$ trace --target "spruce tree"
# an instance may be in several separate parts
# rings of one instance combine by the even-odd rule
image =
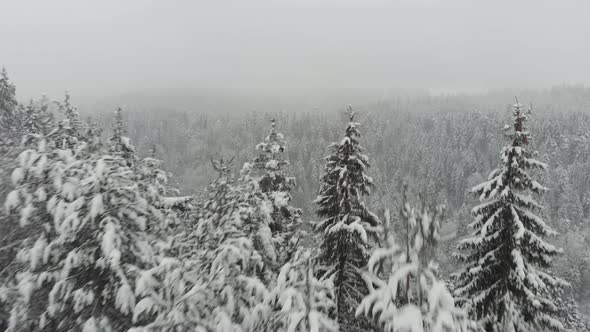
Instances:
[[[264,260],[269,254],[263,251],[268,248],[255,246],[261,224],[267,225],[270,219],[270,201],[260,202],[266,197],[257,194],[252,188],[241,183],[235,184],[230,173],[230,164],[221,161],[212,163],[220,175],[208,188],[205,196],[199,202],[195,212],[196,220],[186,223],[175,236],[168,254],[161,259],[158,266],[143,273],[136,289],[136,294],[143,297],[137,305],[132,319],[144,330],[172,331],[183,330],[210,331],[259,331],[254,327],[264,320],[269,310],[265,303],[272,274]]]
[[[36,103],[31,102],[26,108],[17,104],[15,97],[15,88],[8,78],[6,71],[2,70],[0,78],[0,202],[4,203],[8,194],[14,189],[13,184],[14,180],[19,178],[20,171],[12,171],[19,166],[19,154],[26,148],[23,143],[33,135],[39,136],[47,133],[51,127],[52,119],[47,110],[47,103],[40,102]],[[16,273],[22,268],[16,258],[23,241],[29,237],[31,233],[35,231],[37,227],[31,226],[19,227],[20,218],[5,209],[0,209],[0,261],[0,330],[5,330],[8,326],[8,320],[10,316],[11,302],[14,298],[10,290],[14,285]]]
[[[535,181],[529,171],[534,170],[545,170],[547,165],[532,158],[532,153],[526,150],[532,138],[526,127],[527,118],[530,112],[517,102],[513,107],[514,126],[505,125],[505,130],[514,130],[507,136],[511,143],[502,149],[500,154],[501,166],[490,173],[489,179],[471,190],[479,196],[481,204],[473,208],[472,213],[475,219],[470,225],[473,230],[472,235],[458,243],[458,258],[465,264],[464,268],[455,274],[457,281],[456,295],[463,298],[466,306],[473,317],[481,321],[487,331],[518,332],[547,330],[558,331],[563,330],[562,324],[554,317],[557,309],[553,299],[557,290],[566,283],[554,276],[549,269],[554,256],[562,251],[547,242],[545,238],[556,233],[534,212],[543,209],[530,194],[542,194],[547,188]]]
[[[136,153],[136,148],[132,143],[130,138],[126,136],[127,131],[122,109],[118,108],[114,113],[113,133],[109,140],[109,153],[113,156],[122,160],[126,166],[131,168],[138,184],[138,189],[151,205],[158,208],[154,213],[163,213],[166,221],[165,226],[173,226],[179,222],[178,218],[180,213],[188,209],[192,197],[188,196],[180,197],[178,189],[171,187],[168,183],[169,173],[162,169],[162,161],[151,157],[139,158]],[[163,234],[167,231],[164,229],[159,230]],[[95,131],[91,127],[90,132]]]
[[[56,104],[60,113],[62,113],[65,121],[69,122],[70,127],[74,129],[78,129],[80,125],[82,125],[78,111],[76,107],[72,103],[70,94],[66,91],[64,96],[64,100],[61,102],[57,101]]]
[[[18,104],[16,100],[16,88],[9,78],[7,72],[4,67],[0,72],[0,135],[5,135],[14,138],[19,135],[15,131],[19,124],[16,114]]]
[[[289,162],[283,155],[286,151],[286,142],[283,134],[276,130],[276,120],[272,118],[270,133],[256,147],[260,154],[250,162],[244,165],[243,174],[247,174],[247,178],[254,178],[260,192],[266,195],[272,203],[270,230],[278,249],[277,257],[279,264],[288,260],[295,251],[299,240],[300,235],[297,231],[300,221],[302,210],[289,205],[292,198],[291,192],[296,183],[294,177],[289,176],[288,172]]]
[[[20,105],[20,112],[22,116],[22,135],[35,134],[45,134],[51,126],[52,118],[52,114],[48,110],[49,105],[42,100],[36,103],[32,99],[27,106]]]
[[[58,330],[124,330],[129,328],[136,301],[133,289],[138,272],[153,265],[156,261],[149,230],[158,229],[163,221],[157,207],[150,204],[138,189],[137,178],[120,158],[90,152],[90,138],[69,136],[72,131],[68,119],[63,123],[59,123],[46,135],[37,135],[23,142],[27,149],[20,154],[11,175],[14,188],[7,196],[5,207],[10,216],[28,230],[28,237],[20,243],[16,263],[20,270],[5,286],[12,305],[8,331],[37,330],[53,331]],[[86,125],[80,122],[80,129]]]
[[[334,274],[334,283],[336,295],[337,311],[337,320],[341,327],[351,326],[355,328],[362,322],[354,320],[354,312],[359,302],[367,292],[366,286],[359,270],[366,265],[368,259],[369,237],[372,233],[371,226],[378,225],[378,218],[366,208],[363,202],[363,197],[369,195],[373,182],[372,178],[365,173],[370,164],[359,142],[360,132],[358,128],[360,124],[354,121],[354,113],[349,106],[349,112],[350,121],[346,127],[345,135],[341,142],[333,143],[329,146],[332,153],[325,158],[326,162],[324,173],[321,179],[320,193],[315,202],[318,206],[316,214],[324,219],[316,225],[317,229],[323,233],[320,249],[320,261],[323,265],[326,273],[330,275]]]
[[[53,130],[61,135],[60,139],[55,139],[55,142],[59,144],[58,147],[64,149],[69,149],[81,142],[85,142],[90,143],[90,139],[94,140],[94,138],[88,136],[88,125],[81,121],[76,107],[72,104],[70,95],[66,91],[64,99],[62,102],[55,102],[57,106],[57,111],[62,114],[63,119],[57,123],[57,127]]]
[[[113,133],[109,140],[110,146],[110,153],[116,156],[119,156],[126,160],[129,166],[134,165],[136,157],[135,152],[135,147],[131,143],[130,138],[126,136],[127,130],[126,132],[125,124],[123,118],[123,112],[121,108],[118,108],[115,112],[114,116]]]

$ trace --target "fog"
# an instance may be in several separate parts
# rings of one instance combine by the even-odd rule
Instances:
[[[590,0],[0,0],[0,70],[0,129],[0,331],[128,331],[359,332],[382,331],[461,332],[590,331]]]
[[[588,1],[497,1],[449,0],[329,1],[325,0],[173,1],[108,0],[98,1],[61,0],[47,1],[3,0],[0,13],[0,64],[6,66],[18,89],[19,100],[46,93],[53,97],[68,89],[74,96],[93,98],[131,93],[181,90],[285,98],[298,95],[331,93],[382,94],[389,91],[418,89],[433,92],[470,92],[490,89],[519,87],[536,88],[565,83],[588,83],[590,51],[590,21],[586,18],[590,8]]]

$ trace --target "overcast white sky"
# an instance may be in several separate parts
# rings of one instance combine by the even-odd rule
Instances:
[[[0,0],[0,64],[6,66],[22,99],[41,94],[58,95],[68,89],[73,95],[96,96],[159,89],[214,89],[254,93],[293,92],[350,89],[375,91],[401,87],[430,89],[436,91],[470,91],[489,88],[518,87],[545,87],[562,83],[589,83],[590,76],[590,0],[383,0],[235,0],[163,0],[159,1],[137,0]]]

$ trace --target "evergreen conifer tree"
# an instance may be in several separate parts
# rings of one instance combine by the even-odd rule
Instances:
[[[162,221],[156,207],[152,206],[138,189],[137,179],[121,159],[89,152],[89,140],[85,141],[69,136],[72,131],[67,119],[65,124],[59,123],[49,134],[33,137],[25,142],[27,149],[19,155],[17,166],[12,173],[13,190],[9,193],[4,207],[13,218],[17,218],[21,227],[28,227],[29,234],[19,247],[17,260],[21,267],[19,272],[7,287],[13,286],[13,292],[7,292],[11,299],[12,308],[8,331],[37,330],[79,330],[88,331],[123,330],[129,328],[136,301],[133,289],[138,272],[153,265],[156,259],[151,244],[151,237],[147,230],[157,228]]]
[[[109,138],[110,148],[110,153],[116,156],[119,156],[126,160],[129,166],[134,165],[136,157],[135,152],[135,147],[131,143],[130,138],[126,136],[127,130],[126,132],[125,124],[123,118],[123,112],[121,108],[119,108],[115,111],[113,129],[113,135]]]
[[[176,188],[172,188],[168,183],[169,174],[162,168],[161,161],[157,159],[149,157],[141,159],[136,155],[136,148],[132,143],[130,138],[126,136],[126,126],[123,117],[123,112],[120,107],[115,111],[113,129],[113,134],[109,140],[109,153],[113,156],[122,160],[124,164],[132,169],[134,177],[138,184],[138,190],[148,201],[150,205],[156,208],[153,213],[158,214],[162,214],[166,222],[162,225],[164,229],[150,231],[157,232],[164,236],[167,231],[167,227],[177,225],[179,214],[189,208],[190,201],[192,201],[192,197],[188,196],[179,197],[179,192]],[[95,131],[90,128],[90,132]]]
[[[88,125],[82,121],[76,107],[72,104],[70,95],[66,91],[64,99],[62,102],[56,101],[57,111],[62,114],[62,120],[58,122],[56,127],[52,130],[61,135],[59,139],[55,138],[55,142],[59,144],[57,147],[63,149],[70,149],[76,146],[81,142],[91,143],[89,141],[97,141],[92,137],[88,137]]]
[[[52,120],[52,114],[48,110],[49,105],[42,100],[36,103],[32,99],[27,106],[20,105],[20,111],[22,118],[22,135],[35,134],[45,134],[51,126]]]
[[[19,176],[19,172],[12,172],[19,164],[17,156],[26,148],[21,144],[33,135],[40,136],[46,133],[51,127],[52,119],[47,110],[47,104],[42,101],[37,103],[32,102],[26,107],[16,104],[15,88],[8,78],[4,68],[0,76],[0,202],[4,203],[8,194],[14,189],[13,180]],[[0,209],[0,260],[0,330],[5,330],[8,326],[8,320],[10,316],[11,300],[15,298],[10,290],[14,285],[15,275],[21,267],[16,258],[23,241],[30,236],[31,232],[36,227],[19,227],[19,218],[5,209]]]
[[[16,100],[16,88],[9,78],[7,72],[4,67],[0,72],[0,136],[9,136],[12,138],[19,135],[15,132],[18,125],[16,114],[18,104]]]
[[[276,244],[279,264],[287,261],[297,248],[300,235],[297,228],[301,222],[300,218],[303,211],[290,205],[292,198],[291,191],[296,184],[294,177],[290,177],[287,171],[289,164],[283,155],[286,151],[286,142],[283,134],[276,130],[276,121],[273,117],[271,121],[271,128],[270,132],[263,142],[259,143],[255,148],[261,153],[250,162],[246,163],[243,172],[247,173],[248,177],[254,177],[260,191],[268,197],[272,203],[270,230],[273,236],[273,240]]]
[[[356,327],[364,323],[354,319],[354,312],[360,301],[367,293],[366,285],[362,279],[360,269],[366,265],[369,252],[369,238],[372,234],[372,226],[377,226],[378,218],[366,208],[363,202],[363,196],[369,195],[373,182],[372,178],[365,173],[369,166],[368,157],[364,154],[359,142],[360,133],[358,129],[360,123],[354,122],[354,113],[349,106],[349,115],[350,121],[347,125],[344,137],[341,142],[333,143],[329,146],[331,154],[325,158],[326,162],[319,195],[315,201],[318,207],[316,212],[318,216],[324,219],[317,225],[317,229],[323,233],[320,248],[320,261],[328,275],[334,274],[334,280],[337,308],[337,320],[343,329],[347,326]]]
[[[557,309],[553,299],[557,290],[566,283],[555,276],[548,270],[554,257],[562,251],[546,242],[545,238],[556,233],[533,211],[542,209],[530,194],[541,194],[547,189],[532,178],[529,171],[534,169],[545,170],[547,165],[532,158],[532,154],[527,149],[531,136],[525,125],[529,112],[518,101],[513,107],[514,126],[505,126],[506,130],[514,130],[508,136],[510,143],[502,149],[500,156],[501,166],[491,173],[488,180],[471,189],[479,196],[481,204],[473,208],[472,213],[476,219],[469,225],[473,230],[472,235],[459,243],[457,256],[466,266],[454,275],[457,280],[456,295],[464,299],[466,306],[473,317],[479,320],[488,332],[518,332],[547,330],[558,331],[563,330],[563,325],[554,317]]]
[[[267,287],[272,279],[272,274],[265,262],[265,247],[257,248],[255,244],[261,224],[268,224],[270,220],[270,201],[260,202],[264,197],[240,183],[236,186],[231,177],[229,164],[222,161],[213,163],[220,176],[210,185],[204,198],[199,202],[196,213],[196,223],[185,223],[183,231],[175,236],[170,251],[157,267],[142,274],[135,293],[144,298],[138,304],[134,313],[134,321],[142,327],[137,330],[173,331],[189,329],[199,331],[257,331],[256,326],[266,319],[269,310],[264,301],[268,295]]]

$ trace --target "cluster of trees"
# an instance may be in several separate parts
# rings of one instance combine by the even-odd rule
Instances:
[[[366,205],[376,212],[386,206],[398,212],[404,182],[421,191],[431,200],[446,206],[446,221],[442,223],[442,237],[437,255],[442,275],[446,276],[460,268],[460,262],[450,258],[457,241],[470,234],[467,225],[472,221],[471,208],[477,204],[477,197],[469,192],[472,187],[484,181],[498,163],[498,153],[504,144],[503,125],[511,122],[511,108],[501,106],[513,96],[506,94],[487,94],[479,96],[427,97],[400,98],[391,102],[369,105],[356,115],[363,121],[363,142],[371,160],[371,174],[376,184],[372,195],[365,197]],[[539,212],[541,217],[559,233],[551,240],[556,246],[564,249],[564,253],[555,259],[553,270],[572,285],[568,292],[586,315],[590,314],[590,186],[590,114],[586,111],[590,102],[590,88],[558,87],[550,90],[535,92],[519,91],[528,99],[535,100],[535,115],[528,124],[535,138],[529,141],[530,151],[538,151],[538,158],[551,166],[538,174],[538,181],[550,189],[537,200],[545,209]],[[267,130],[269,114],[247,110],[233,115],[216,109],[214,114],[205,110],[197,112],[165,111],[154,109],[143,112],[126,112],[130,133],[141,152],[148,153],[156,145],[157,155],[176,176],[172,180],[185,192],[199,193],[215,174],[208,164],[209,157],[234,156],[238,165],[249,160],[261,133]],[[290,143],[285,154],[290,161],[289,170],[297,180],[292,192],[293,204],[303,209],[303,219],[314,219],[315,199],[324,170],[324,156],[329,143],[339,139],[343,121],[342,112],[307,112],[273,113]],[[109,120],[99,117],[99,122],[106,126]]]
[[[122,109],[115,111],[112,134],[105,133],[94,121],[83,121],[67,94],[63,102],[53,103],[43,100],[24,106],[16,102],[15,88],[3,70],[0,80],[0,198],[4,203],[0,218],[0,328],[10,331],[368,331],[444,332],[449,331],[557,331],[586,328],[574,304],[564,302],[563,289],[569,285],[551,271],[552,260],[561,251],[546,240],[555,233],[537,212],[542,206],[533,198],[547,189],[534,179],[548,166],[535,160],[527,148],[532,139],[525,124],[529,113],[517,102],[512,109],[513,125],[506,127],[508,144],[501,150],[500,167],[490,173],[489,179],[472,188],[482,202],[473,208],[473,223],[456,233],[465,235],[455,250],[461,267],[448,281],[437,263],[445,208],[428,203],[426,197],[437,199],[436,186],[424,189],[417,205],[410,199],[405,186],[400,193],[399,215],[393,217],[383,200],[368,200],[380,183],[368,175],[370,161],[360,143],[360,127],[350,106],[343,138],[331,145],[318,173],[320,191],[313,203],[319,222],[305,222],[305,211],[295,206],[298,185],[290,171],[286,140],[272,119],[268,135],[256,147],[257,155],[248,157],[238,173],[232,160],[211,160],[216,179],[195,195],[181,197],[161,163],[155,143],[141,157],[128,135]],[[380,216],[371,211],[375,208],[384,210]]]

